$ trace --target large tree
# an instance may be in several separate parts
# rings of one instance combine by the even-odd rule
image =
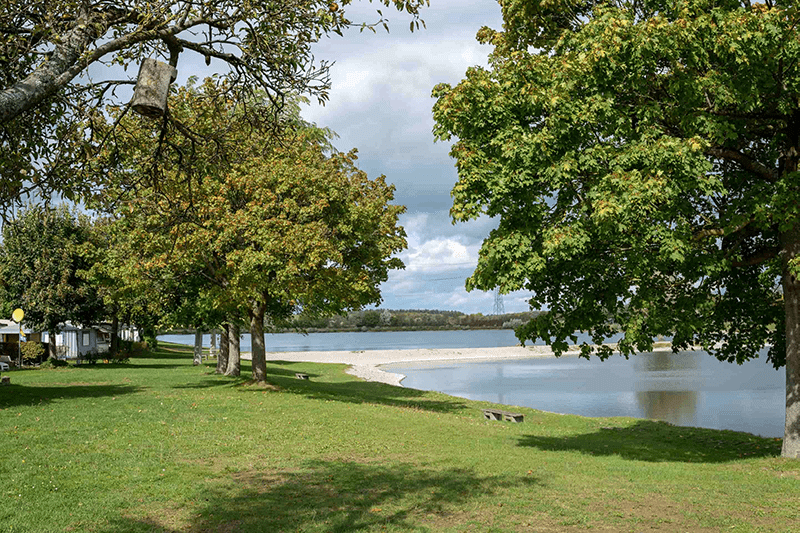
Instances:
[[[455,220],[466,220],[484,214],[499,217],[499,225],[484,242],[476,270],[467,282],[468,288],[532,291],[531,306],[548,311],[517,331],[521,340],[543,338],[560,354],[575,330],[589,330],[598,345],[619,326],[624,334],[617,347],[624,356],[651,349],[654,335],[671,335],[675,351],[697,345],[722,360],[741,363],[768,347],[767,360],[777,367],[786,366],[786,420],[783,455],[800,457],[800,173],[800,43],[797,31],[800,13],[791,3],[708,0],[530,1],[506,0],[502,3],[505,32],[482,28],[478,40],[494,46],[488,69],[472,68],[458,86],[439,85],[434,89],[436,133],[440,139],[458,138],[451,150],[459,171],[451,214]],[[584,345],[581,354],[608,357],[612,350]]]
[[[14,220],[4,225],[2,246],[0,246],[0,289],[4,301],[25,311],[25,323],[33,330],[50,332],[50,356],[55,356],[55,337],[65,322],[70,321],[77,324],[90,325],[102,318],[104,309],[95,285],[87,274],[91,266],[91,224],[88,218],[71,211],[65,206],[49,209],[38,206],[30,206]]]
[[[326,100],[329,83],[326,62],[315,62],[310,46],[323,36],[338,33],[353,25],[370,28],[387,23],[383,16],[368,24],[353,24],[345,15],[351,0],[336,2],[325,0],[262,0],[246,2],[223,0],[171,0],[157,3],[138,0],[58,0],[42,2],[7,0],[0,11],[0,195],[0,208],[21,200],[31,193],[46,196],[55,190],[68,197],[87,195],[98,185],[92,175],[77,172],[81,162],[105,139],[94,134],[92,126],[102,123],[105,105],[126,103],[131,91],[117,89],[133,85],[142,58],[156,57],[182,69],[203,58],[227,78],[232,92],[260,90],[276,105],[288,94],[303,93]],[[428,0],[379,0],[383,4],[410,13],[412,29],[420,24],[418,13]]]
[[[210,96],[225,88],[207,79],[200,88],[186,87],[170,99],[174,115],[197,132],[226,131],[227,158],[217,158],[218,150],[193,146],[191,140],[177,132],[169,140],[187,154],[193,153],[205,175],[188,181],[169,179],[181,170],[180,162],[168,156],[159,160],[159,170],[167,178],[157,187],[149,187],[125,202],[120,212],[142,239],[142,248],[152,248],[150,264],[205,280],[202,290],[210,309],[229,317],[234,325],[242,314],[248,318],[253,342],[253,378],[259,382],[266,378],[264,322],[284,323],[295,313],[321,317],[381,301],[379,285],[387,279],[389,269],[401,268],[403,263],[392,255],[406,247],[405,234],[397,221],[404,208],[391,204],[394,189],[382,176],[372,180],[355,166],[356,152],[340,153],[330,145],[329,132],[303,122],[290,107],[283,107],[281,135],[246,125],[242,107]],[[119,137],[120,166],[114,170],[124,180],[143,172],[140,154],[146,139],[159,134],[152,122],[134,118],[120,122],[127,135]],[[230,358],[227,373],[237,373],[235,351]],[[229,337],[235,341],[239,335],[229,329]]]

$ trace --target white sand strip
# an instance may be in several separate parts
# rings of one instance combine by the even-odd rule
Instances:
[[[405,375],[380,370],[379,365],[413,364],[452,361],[486,361],[506,359],[524,359],[554,356],[548,346],[532,346],[526,347],[514,346],[513,347],[479,348],[427,349],[344,351],[275,352],[267,352],[267,360],[297,362],[337,363],[351,365],[347,372],[352,375],[371,381],[386,383],[400,387]],[[577,352],[568,352],[564,355],[575,355]],[[242,355],[249,359],[250,353]]]

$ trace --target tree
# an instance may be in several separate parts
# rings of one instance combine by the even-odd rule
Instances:
[[[220,161],[213,151],[197,151],[198,167],[206,171],[204,178],[190,182],[167,179],[160,189],[148,188],[124,206],[120,213],[140,229],[137,233],[153,249],[151,263],[205,279],[205,294],[215,310],[230,319],[227,374],[238,374],[237,318],[247,315],[252,340],[253,378],[263,382],[266,376],[264,322],[285,323],[296,312],[311,316],[325,316],[380,302],[379,284],[386,280],[390,269],[403,267],[401,261],[391,256],[405,247],[405,232],[396,224],[403,207],[392,205],[394,187],[387,185],[383,176],[371,180],[355,166],[356,152],[340,153],[331,147],[328,132],[305,123],[295,115],[284,116],[283,133],[277,137],[269,132],[242,126],[241,108],[214,98],[216,107],[209,108],[207,95],[216,94],[220,87],[209,79],[199,88],[187,87],[176,94],[171,103],[175,114],[198,131],[227,130],[230,156]],[[152,123],[137,119],[120,123],[132,136],[118,144],[123,155],[119,171],[125,177],[139,173],[141,138],[154,134]],[[168,177],[180,171],[176,162],[167,157],[160,162],[160,171]],[[169,142],[190,142],[179,136]]]
[[[325,100],[329,86],[326,62],[315,63],[310,46],[324,35],[342,32],[350,26],[373,29],[387,23],[382,14],[376,23],[355,25],[345,17],[350,0],[337,3],[326,0],[295,0],[242,2],[222,0],[174,0],[156,3],[137,0],[89,0],[80,2],[61,0],[44,3],[8,0],[0,13],[0,177],[0,208],[24,199],[33,190],[45,197],[54,190],[70,198],[90,194],[99,185],[92,174],[76,172],[106,138],[93,133],[93,126],[103,123],[106,104],[122,105],[130,91],[116,89],[133,85],[139,62],[146,57],[160,58],[175,66],[199,58],[228,68],[225,75],[233,93],[261,89],[278,109],[286,94],[304,93]],[[412,29],[419,26],[419,11],[428,0],[379,0],[411,15]]]
[[[800,457],[800,173],[800,44],[796,38],[800,12],[788,2],[755,3],[719,0],[550,2],[511,0],[503,3],[504,33],[482,28],[478,40],[494,45],[489,69],[471,68],[457,88],[439,84],[435,89],[435,133],[440,139],[459,138],[451,150],[459,171],[451,214],[456,222],[486,214],[499,217],[499,226],[484,240],[476,270],[467,281],[468,288],[532,291],[531,307],[550,310],[516,331],[520,340],[544,338],[559,355],[576,329],[589,330],[598,345],[618,327],[625,333],[617,348],[624,356],[651,349],[654,335],[671,335],[675,351],[698,345],[721,360],[742,363],[768,345],[768,360],[777,368],[785,365],[787,384],[784,456]],[[582,355],[610,356],[610,348],[583,345]]]
[[[103,307],[95,285],[87,281],[86,273],[91,266],[87,252],[90,241],[91,226],[87,217],[78,215],[64,206],[49,210],[39,206],[29,206],[17,219],[3,226],[3,244],[0,248],[0,281],[5,300],[24,310],[26,324],[34,330],[50,332],[50,356],[55,356],[55,337],[64,322],[69,321],[88,326],[102,317]]]

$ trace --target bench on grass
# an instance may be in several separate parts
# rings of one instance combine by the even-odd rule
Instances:
[[[302,373],[297,373],[295,374],[296,378],[304,380],[308,380],[309,378],[308,374]]]
[[[489,420],[493,420],[500,421],[507,420],[512,422],[519,423],[523,422],[524,415],[520,413],[515,413],[494,409],[483,409],[483,413],[485,418]]]

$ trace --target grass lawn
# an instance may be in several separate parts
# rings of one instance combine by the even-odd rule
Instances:
[[[709,531],[800,531],[800,462],[780,459],[781,441],[742,433],[677,427],[664,423],[623,418],[590,418],[556,415],[523,408],[524,424],[485,421],[479,408],[489,405],[439,394],[364,382],[344,373],[345,366],[274,362],[269,365],[270,387],[248,385],[247,380],[214,376],[212,365],[192,366],[191,348],[165,345],[158,351],[125,364],[104,364],[56,369],[11,371],[12,385],[0,388],[0,532],[328,532]],[[308,373],[310,381],[296,380],[295,372]]]

